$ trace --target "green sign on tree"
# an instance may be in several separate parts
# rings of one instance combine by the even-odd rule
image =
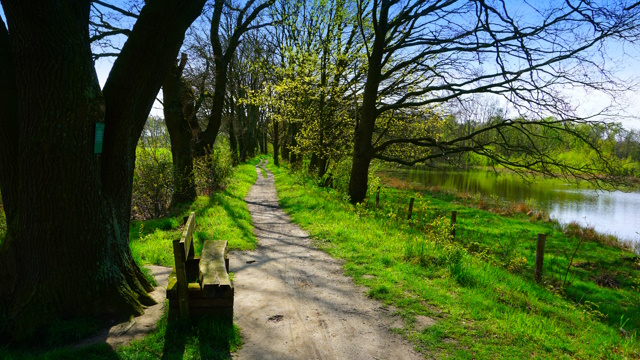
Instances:
[[[100,154],[102,153],[104,134],[105,123],[96,123],[95,131],[94,144],[94,154]]]

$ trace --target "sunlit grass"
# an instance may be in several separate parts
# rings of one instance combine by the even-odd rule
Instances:
[[[596,242],[583,242],[573,263],[593,263],[593,269],[570,266],[567,284],[562,285],[571,254],[579,242],[577,238],[565,236],[558,224],[530,219],[525,214],[506,217],[453,203],[454,197],[434,198],[425,193],[384,188],[379,209],[373,201],[354,208],[337,191],[316,187],[315,181],[273,166],[270,162],[269,167],[275,176],[280,203],[291,218],[314,237],[317,245],[334,256],[346,260],[344,269],[356,282],[370,288],[368,295],[396,308],[408,325],[398,331],[431,356],[459,358],[637,358],[640,354],[636,332],[640,325],[640,301],[637,289],[640,264],[634,264],[632,253]],[[535,241],[537,233],[547,233],[544,284],[538,285],[533,280]],[[459,213],[455,241],[438,231],[436,221],[447,223],[452,209]],[[620,288],[599,287],[594,281],[599,272],[615,272]],[[412,221],[405,220],[410,196],[416,198]],[[435,325],[420,327],[419,316],[435,319]],[[619,329],[622,324],[629,337],[622,336]]]
[[[196,212],[196,228],[194,236],[196,254],[200,252],[204,241],[209,240],[228,240],[230,250],[245,250],[255,248],[256,241],[250,216],[244,200],[251,186],[256,181],[256,172],[253,164],[244,164],[235,168],[229,186],[221,192],[214,193],[209,196],[200,196],[191,204],[175,211],[172,217],[142,221],[132,221],[130,228],[130,246],[134,257],[139,265],[150,264],[166,266],[174,266],[172,240],[180,238],[183,228],[183,217],[188,215],[191,211]]]

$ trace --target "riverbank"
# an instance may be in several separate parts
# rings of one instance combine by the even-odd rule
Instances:
[[[640,192],[607,191],[595,189],[582,182],[579,187],[574,184],[567,183],[559,179],[525,179],[513,174],[497,173],[484,170],[454,171],[446,170],[398,170],[396,171],[380,171],[376,173],[388,183],[405,188],[428,190],[432,193],[447,192],[457,197],[457,201],[474,206],[478,204],[482,209],[497,208],[501,213],[510,212],[518,208],[528,208],[532,210],[541,210],[564,225],[570,224],[592,229],[602,234],[614,235],[608,237],[615,241],[614,236],[630,245],[635,242],[640,248]]]
[[[492,358],[499,354],[504,358],[547,357],[610,358],[638,357],[640,345],[636,333],[640,325],[640,299],[638,295],[640,262],[634,254],[619,248],[565,234],[559,224],[521,212],[506,216],[458,204],[454,197],[439,197],[413,189],[383,188],[377,208],[372,193],[364,204],[352,207],[342,194],[330,189],[317,187],[315,180],[298,174],[292,174],[284,167],[268,166],[275,176],[280,204],[292,219],[315,238],[315,244],[332,255],[345,261],[344,269],[356,282],[369,288],[368,296],[381,300],[404,318],[404,324],[396,330],[414,343],[419,350],[430,356],[464,358]],[[536,284],[533,277],[536,235],[542,233],[547,235],[543,284]],[[452,210],[458,211],[455,238],[451,238],[449,219]],[[406,220],[410,197],[415,197],[412,220]]]

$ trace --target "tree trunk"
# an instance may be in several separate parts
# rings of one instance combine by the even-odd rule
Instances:
[[[240,150],[240,162],[244,163],[245,161],[246,163],[247,153],[246,146],[244,141],[241,136],[240,140],[239,138]]]
[[[0,327],[0,337],[20,341],[42,332],[54,321],[77,317],[105,315],[123,318],[142,313],[144,306],[155,302],[146,292],[153,289],[132,258],[128,242],[132,182],[136,144],[161,83],[182,42],[185,30],[201,11],[205,1],[155,1],[145,6],[109,77],[103,96],[93,65],[88,29],[90,2],[41,1],[36,4],[7,0],[2,2],[9,27],[9,36],[3,24],[0,28],[0,134],[0,185],[8,221],[8,233],[0,248],[0,304],[4,318]],[[97,121],[106,123],[103,155],[94,155],[94,132]]]
[[[266,128],[262,133],[262,138],[264,149],[263,154],[267,155],[268,153],[268,141]]]
[[[318,155],[314,152],[312,154],[308,168],[308,172],[310,173],[314,173],[317,171],[318,161]]]
[[[257,133],[259,149],[260,153],[264,154],[266,153],[264,139],[264,137],[261,130]]]
[[[173,173],[174,189],[171,204],[172,207],[181,203],[188,203],[194,201],[197,197],[193,167],[192,142],[192,132],[183,112],[183,82],[181,74],[184,66],[185,56],[180,65],[172,67],[165,78],[163,85],[163,96],[165,121],[170,136],[172,157],[173,161]]]
[[[273,155],[274,161],[274,163],[277,167],[279,164],[279,126],[278,122],[274,118],[273,123],[273,143],[274,157]]]
[[[327,169],[328,162],[326,157],[325,156],[321,156],[319,159],[318,168],[318,175],[321,179],[325,174]]]
[[[216,62],[216,71],[214,93],[212,103],[212,108],[208,124],[206,129],[197,140],[194,150],[195,156],[202,156],[206,154],[207,149],[211,148],[214,144],[221,126],[224,103],[224,99],[226,91],[227,77],[227,63],[221,60]]]
[[[234,126],[234,104],[232,96],[230,99],[230,104],[229,111],[230,109],[229,126],[229,139],[232,161],[234,166],[238,164],[238,146]]]
[[[360,109],[360,120],[357,124],[354,134],[354,146],[353,159],[349,189],[350,201],[354,204],[364,201],[368,185],[368,171],[370,163],[374,155],[374,152],[372,144],[373,134],[377,117],[377,103],[378,87],[381,79],[382,63],[386,39],[388,10],[388,6],[383,5],[380,10],[380,19],[378,23],[378,28],[375,34],[373,46],[371,50],[371,55],[368,59],[368,67],[366,81],[364,88],[362,106]]]
[[[291,130],[290,139],[291,143],[290,143],[292,148],[297,146],[297,139],[296,139],[299,128],[300,125],[297,123],[293,123],[295,124],[290,124],[289,129]],[[291,150],[290,153],[290,163],[291,163],[293,167],[297,167],[298,169],[301,165],[303,159],[301,154],[296,153],[296,152]]]
[[[245,156],[251,157],[255,156],[255,150],[257,146],[256,142],[255,133],[255,129],[257,122],[257,117],[258,115],[257,110],[257,106],[250,104],[249,107],[248,128],[246,133],[245,142],[245,147],[246,151]]]

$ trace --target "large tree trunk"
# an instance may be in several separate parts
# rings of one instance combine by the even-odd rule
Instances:
[[[212,103],[212,108],[207,127],[200,135],[193,149],[196,156],[201,156],[205,155],[207,150],[211,148],[215,142],[222,122],[222,116],[226,91],[227,79],[227,73],[228,63],[221,59],[215,61],[215,82],[214,93]]]
[[[374,156],[374,152],[372,144],[373,134],[377,117],[377,96],[379,84],[381,80],[382,62],[386,39],[388,10],[388,6],[382,6],[380,10],[380,18],[373,45],[371,51],[371,55],[368,59],[368,65],[367,76],[363,94],[363,102],[360,111],[360,121],[356,123],[356,127],[354,135],[354,145],[353,160],[349,188],[350,201],[354,204],[364,201],[368,186],[368,172],[370,163]]]
[[[136,144],[161,83],[182,42],[185,30],[201,11],[205,1],[155,1],[145,6],[111,73],[103,95],[93,66],[88,29],[90,2],[41,1],[36,5],[18,0],[2,2],[10,32],[0,25],[0,170],[0,185],[8,221],[8,233],[0,248],[0,303],[4,318],[0,336],[19,341],[43,331],[51,322],[76,317],[103,315],[123,317],[142,313],[144,306],[155,302],[147,293],[152,287],[133,260],[128,244],[131,192]],[[94,131],[97,121],[106,123],[103,155],[94,155]]]
[[[173,173],[174,189],[171,202],[172,207],[178,204],[191,202],[195,200],[197,196],[195,182],[195,176],[193,171],[192,132],[188,122],[185,118],[183,99],[185,90],[183,80],[181,75],[187,58],[184,55],[179,66],[172,66],[170,70],[167,74],[163,83],[163,96],[165,121],[170,136],[172,157],[173,161]]]

